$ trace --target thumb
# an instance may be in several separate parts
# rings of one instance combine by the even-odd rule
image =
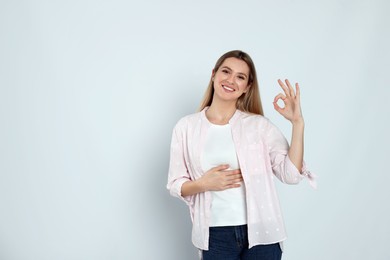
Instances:
[[[283,108],[280,107],[277,103],[278,102],[273,102],[274,108],[274,109],[280,113],[283,111]]]

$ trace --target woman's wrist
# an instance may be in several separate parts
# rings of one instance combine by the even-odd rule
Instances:
[[[205,192],[206,190],[202,181],[200,179],[197,180],[184,182],[181,189],[182,196],[186,196],[193,195],[199,193]]]
[[[291,121],[291,122],[294,127],[304,127],[305,124],[304,121],[303,117],[301,117],[293,121]]]
[[[202,180],[202,178],[195,180],[194,183],[196,190],[200,192],[199,193],[207,191],[206,190],[205,186]]]

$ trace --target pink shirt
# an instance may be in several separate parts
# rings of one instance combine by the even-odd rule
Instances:
[[[237,110],[228,123],[231,125],[233,139],[246,189],[248,234],[249,247],[261,244],[270,244],[286,240],[286,233],[278,198],[274,182],[274,176],[284,183],[297,184],[304,178],[308,178],[313,187],[316,187],[313,176],[304,165],[301,174],[287,155],[289,147],[288,142],[278,128],[263,116],[251,114]],[[172,195],[182,199],[189,207],[193,225],[192,232],[192,241],[194,246],[202,250],[208,250],[210,218],[211,192],[205,192],[190,196],[182,197],[181,192],[182,184],[187,181],[199,179],[204,173],[202,169],[200,160],[210,123],[205,115],[206,107],[203,111],[183,117],[174,128],[172,138],[168,182],[167,187]]]

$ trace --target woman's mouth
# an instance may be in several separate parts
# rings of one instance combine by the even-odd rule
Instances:
[[[233,88],[223,85],[222,84],[222,88],[227,91],[230,92],[234,92],[235,90]]]

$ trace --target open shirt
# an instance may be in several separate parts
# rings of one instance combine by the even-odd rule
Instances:
[[[300,172],[292,162],[288,155],[289,146],[286,139],[277,127],[276,127],[265,117],[236,110],[229,122],[243,180],[245,184],[247,209],[247,221],[249,248],[261,244],[270,244],[286,240],[286,232],[274,181],[274,176],[284,183],[291,184],[298,184],[304,177],[308,178],[311,184],[315,186],[313,175],[307,170],[304,162]],[[181,188],[184,182],[200,179],[204,173],[202,169],[200,160],[210,123],[205,114],[206,108],[200,112],[186,116],[179,120],[174,128],[172,137],[168,181],[167,187],[172,195],[181,199],[189,206],[193,226],[192,231],[192,241],[194,246],[202,250],[208,250],[209,232],[211,210],[211,192],[208,191],[185,197],[181,195]]]

